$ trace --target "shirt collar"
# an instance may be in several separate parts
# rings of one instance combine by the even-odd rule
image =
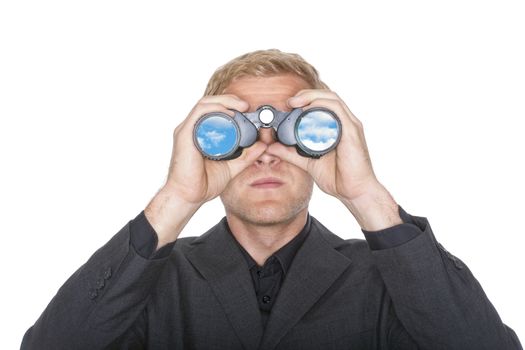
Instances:
[[[310,215],[308,212],[306,223],[302,230],[289,242],[278,250],[267,259],[265,263],[269,262],[272,257],[277,258],[285,274],[287,273],[297,252],[305,240],[310,231],[311,225],[311,220]],[[234,239],[248,264],[248,268],[251,269],[258,265],[255,261],[249,254],[235,238],[231,232],[226,220],[225,220],[227,229]]]

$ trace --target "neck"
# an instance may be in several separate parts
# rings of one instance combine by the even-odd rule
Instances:
[[[226,214],[228,225],[234,237],[240,244],[256,262],[260,266],[264,265],[267,258],[289,242],[300,233],[306,223],[309,208],[305,208],[295,216],[288,220],[267,224],[260,224],[253,222],[249,222],[231,213]]]

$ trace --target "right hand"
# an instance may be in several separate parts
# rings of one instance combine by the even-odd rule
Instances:
[[[167,180],[165,184],[149,204],[145,211],[146,216],[159,236],[159,247],[164,243],[174,241],[189,219],[200,206],[221,194],[231,179],[255,162],[266,150],[268,145],[263,142],[258,141],[250,147],[243,150],[241,156],[233,160],[217,161],[204,158],[193,142],[193,133],[195,124],[203,114],[214,112],[223,112],[233,117],[234,113],[231,109],[241,112],[246,112],[249,107],[248,103],[234,95],[216,95],[203,97],[195,106],[184,121],[175,128],[173,135],[173,147]]]
[[[194,126],[202,115],[212,112],[223,112],[233,117],[235,113],[229,109],[245,112],[249,107],[248,103],[233,95],[215,95],[203,97],[192,110],[189,115],[174,131],[173,138],[174,138],[172,154],[166,186],[172,189],[180,198],[189,203],[200,205],[220,195],[230,180],[256,160],[268,148],[265,143],[258,141],[252,146],[243,150],[242,155],[235,159],[227,161],[215,161],[204,158],[194,144],[193,139]]]

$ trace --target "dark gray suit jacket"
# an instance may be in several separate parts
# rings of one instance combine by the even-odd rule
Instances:
[[[232,236],[227,232],[225,219],[202,236],[178,239],[169,258],[145,259],[138,254],[130,243],[129,223],[125,226],[64,284],[34,326],[29,329],[23,339],[22,349],[193,349],[197,350],[344,349],[522,349],[515,333],[502,322],[478,283],[464,263],[445,250],[436,240],[426,218],[413,216],[414,223],[424,232],[415,238],[394,248],[370,251],[366,240],[344,240],[333,234],[312,217],[312,227],[310,233],[295,257],[283,283],[264,332],[252,281],[244,258]]]

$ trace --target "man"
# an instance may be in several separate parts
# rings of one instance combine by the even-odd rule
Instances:
[[[338,96],[319,80],[316,70],[297,55],[267,49],[238,57],[215,72],[203,97],[174,132],[173,151],[166,183],[141,213],[124,227],[64,284],[37,322],[27,331],[21,346],[25,349],[350,349],[521,349],[514,332],[504,324],[467,267],[437,242],[426,219],[407,214],[377,179],[370,160],[361,123]],[[259,140],[234,160],[216,161],[205,159],[193,144],[194,126],[201,116],[210,112],[254,111],[260,105],[271,105],[279,110],[288,111],[294,108],[325,107],[335,112],[341,121],[342,135],[337,148],[319,159],[304,157],[276,141],[272,129],[259,129]],[[366,240],[344,240],[331,233],[307,212],[314,182],[323,191],[341,200],[362,228]],[[219,195],[224,205],[227,216],[202,236],[176,239],[186,224],[201,205]]]

